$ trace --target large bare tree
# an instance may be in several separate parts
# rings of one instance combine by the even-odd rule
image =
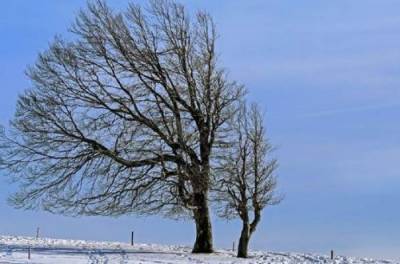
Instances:
[[[69,41],[57,36],[47,51],[40,54],[36,64],[28,69],[27,73],[34,86],[19,97],[15,116],[11,123],[11,129],[2,139],[0,144],[1,154],[0,167],[11,173],[20,186],[19,191],[10,200],[15,206],[23,208],[41,208],[52,212],[73,215],[118,215],[132,213],[145,214],[160,213],[167,216],[190,215],[195,221],[197,234],[193,252],[213,252],[213,247],[208,198],[216,155],[224,146],[228,128],[227,122],[235,112],[236,101],[243,96],[242,86],[228,80],[224,70],[218,66],[215,47],[216,33],[213,21],[207,13],[199,12],[191,19],[182,5],[169,1],[152,1],[145,9],[132,3],[124,13],[114,12],[102,0],[89,3],[88,8],[80,12],[71,30],[73,34]]]
[[[282,197],[276,194],[277,179],[276,181],[275,171],[277,167],[277,160],[271,157],[272,146],[265,136],[265,132],[263,116],[257,105],[253,104],[248,108],[243,102],[238,112],[234,119],[232,124],[234,136],[233,147],[226,152],[224,158],[221,163],[221,171],[217,178],[219,188],[216,191],[217,204],[220,216],[228,219],[236,217],[240,218],[242,222],[242,228],[238,246],[238,251],[237,256],[245,259],[248,255],[248,247],[250,239],[261,219],[262,210],[267,206],[276,204],[280,202]]]

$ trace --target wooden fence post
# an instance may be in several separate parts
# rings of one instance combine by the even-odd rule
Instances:
[[[134,231],[132,231],[131,234],[131,246],[135,245],[134,244]]]
[[[330,253],[331,260],[335,259],[334,258],[334,252],[332,249]]]

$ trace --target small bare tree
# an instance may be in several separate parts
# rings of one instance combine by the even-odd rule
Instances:
[[[220,187],[216,192],[219,205],[219,209],[220,216],[230,219],[238,216],[242,221],[242,229],[238,247],[238,252],[237,256],[245,258],[248,256],[248,245],[251,237],[261,219],[262,210],[269,205],[274,205],[280,202],[281,198],[276,195],[275,191],[277,184],[276,178],[274,174],[277,167],[277,160],[270,158],[272,147],[265,136],[265,129],[263,123],[263,116],[255,104],[251,105],[250,109],[246,108],[245,104],[241,104],[241,109],[236,116],[233,126],[236,139],[234,143],[234,147],[228,150],[221,164],[221,171],[220,178],[217,178]],[[254,217],[249,216],[252,211]]]
[[[216,34],[214,23],[208,13],[200,12],[191,20],[182,5],[166,0],[151,1],[147,9],[131,3],[125,13],[116,13],[101,0],[89,3],[87,10],[81,12],[71,30],[74,36],[70,42],[57,37],[48,50],[40,55],[36,64],[26,72],[33,83],[32,88],[19,97],[15,117],[11,123],[11,130],[0,141],[1,158],[0,168],[9,171],[20,185],[19,191],[10,200],[15,206],[25,208],[42,208],[51,212],[75,215],[117,215],[133,213],[146,214],[161,213],[168,216],[189,215],[195,220],[197,234],[193,252],[213,252],[212,232],[209,214],[208,197],[211,183],[210,179],[218,150],[227,146],[222,142],[228,128],[226,122],[235,113],[234,104],[243,94],[242,86],[228,80],[224,70],[218,66],[215,48]]]

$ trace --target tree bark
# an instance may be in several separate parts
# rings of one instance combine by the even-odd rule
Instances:
[[[250,224],[248,223],[243,223],[243,225],[239,242],[238,249],[237,257],[242,258],[247,258],[248,256],[248,247],[251,234],[250,228]]]
[[[207,197],[207,192],[203,192],[199,193],[194,193],[194,201],[196,205],[196,209],[194,209],[194,218],[196,226],[196,240],[193,249],[192,253],[212,253],[213,251],[212,230],[209,211]]]

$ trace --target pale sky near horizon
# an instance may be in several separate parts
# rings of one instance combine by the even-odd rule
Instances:
[[[266,123],[271,140],[277,147],[276,154],[280,161],[279,176],[280,189],[287,197],[280,206],[266,209],[260,227],[252,241],[251,248],[278,251],[312,252],[327,254],[333,248],[338,254],[371,257],[400,259],[400,177],[399,173],[400,149],[400,0],[343,0],[327,1],[305,0],[201,1],[181,0],[190,10],[207,9],[215,19],[220,37],[218,47],[222,65],[228,69],[232,78],[246,85],[249,91],[249,98],[260,103],[267,113]],[[67,30],[78,10],[85,7],[86,0],[42,0],[34,1],[14,0],[0,2],[0,124],[6,125],[13,116],[17,95],[31,86],[24,74],[27,65],[33,64],[38,53],[46,48],[56,34],[68,37]],[[47,213],[15,210],[6,203],[7,196],[15,190],[4,173],[0,177],[0,234],[21,235],[35,235],[36,226],[40,226],[44,236],[62,238],[129,241],[131,229],[135,229],[137,241],[144,242],[182,244],[191,245],[194,240],[194,228],[190,221],[177,222],[156,217],[139,218],[134,215],[119,218],[91,217],[75,218],[51,215]],[[239,235],[240,223],[236,221],[228,223],[214,217],[215,247],[231,247],[232,243]],[[123,9],[127,1],[108,0],[109,4],[117,9]]]

